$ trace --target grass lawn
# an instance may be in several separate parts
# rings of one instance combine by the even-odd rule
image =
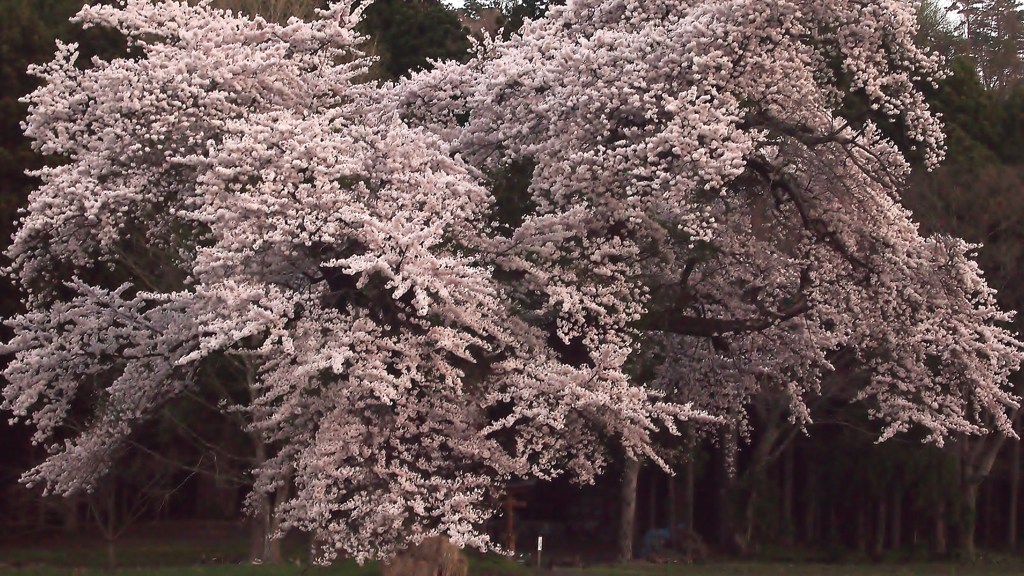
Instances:
[[[185,566],[158,568],[129,568],[117,570],[116,574],[126,576],[197,576],[201,575],[218,576],[295,576],[307,574],[311,576],[319,575],[328,576],[378,576],[379,572],[375,566],[360,567],[353,565],[345,565],[328,568],[307,568],[295,566],[274,567],[241,565],[209,565],[205,566]],[[31,567],[27,568],[0,569],[0,574],[15,576],[93,576],[110,575],[108,571],[101,569],[91,569],[60,567]]]
[[[970,565],[950,563],[888,564],[843,564],[727,563],[713,563],[701,565],[649,565],[613,566],[536,572],[517,566],[509,566],[498,561],[487,559],[482,562],[478,559],[471,568],[469,576],[505,576],[538,574],[538,576],[990,576],[1024,575],[1024,564],[980,564]],[[318,576],[378,576],[379,572],[376,566],[370,565],[360,567],[349,561],[327,568],[292,566],[273,567],[241,565],[211,565],[164,567],[142,567],[119,569],[116,574],[126,576],[244,576]],[[109,574],[106,570],[65,567],[48,567],[36,566],[23,568],[0,568],[0,574],[15,576],[99,576]]]
[[[301,576],[380,576],[376,564],[360,566],[351,561],[343,561],[327,568],[299,566],[298,562],[306,558],[305,542],[285,539],[284,554],[295,563],[283,566],[252,566],[244,563],[247,547],[244,531],[234,524],[184,524],[179,527],[166,523],[131,534],[117,545],[118,574],[125,576]],[[994,576],[1024,575],[1024,557],[992,556],[977,564],[937,563],[827,564],[776,562],[715,562],[693,565],[636,563],[624,566],[600,566],[537,572],[503,557],[470,553],[470,576]],[[15,538],[0,536],[0,576],[98,576],[106,574],[107,550],[102,539],[84,536],[63,537],[59,534],[33,534]]]
[[[217,564],[182,566],[144,567],[139,566],[117,569],[116,574],[124,576],[244,576],[379,576],[380,572],[375,562],[360,566],[351,561],[343,561],[329,567],[311,567],[295,565],[275,566],[255,566],[244,564]],[[94,576],[109,575],[110,572],[102,568],[88,568],[69,566],[35,565],[27,565],[23,567],[4,567],[0,564],[0,575],[21,576]],[[479,557],[470,559],[470,574],[474,576],[531,576],[531,571],[500,558]],[[4,556],[0,555],[0,563]]]
[[[881,564],[814,564],[768,563],[712,563],[700,565],[649,565],[637,564],[626,566],[595,567],[559,571],[556,576],[990,576],[1024,575],[1024,562],[970,564],[948,563]]]
[[[330,567],[304,567],[308,554],[305,541],[286,538],[283,545],[284,554],[290,564],[282,566],[253,566],[245,563],[248,545],[245,532],[232,524],[211,524],[191,523],[178,526],[168,523],[128,535],[116,544],[117,574],[127,576],[185,576],[190,575],[235,576],[249,575],[258,576],[379,576],[380,572],[375,562],[361,567],[353,561],[340,561]],[[0,533],[0,576],[96,576],[110,574],[107,570],[107,547],[104,541],[94,536],[71,536],[41,533],[37,534],[23,534],[15,538],[5,538]],[[530,576],[533,572],[504,557],[469,553],[470,573],[474,576]]]

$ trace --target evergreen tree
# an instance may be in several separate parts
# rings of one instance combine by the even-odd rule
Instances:
[[[463,27],[456,12],[438,0],[375,0],[366,10],[360,29],[370,37],[369,53],[379,58],[375,68],[377,74],[386,79],[397,79],[411,72],[428,68],[430,60],[462,60],[468,57],[469,42],[468,33]]]
[[[977,66],[982,80],[989,89],[1008,90],[1019,84],[1024,75],[1024,10],[1018,0],[956,0],[951,3],[951,8],[959,17],[961,31],[966,40],[969,54]]]

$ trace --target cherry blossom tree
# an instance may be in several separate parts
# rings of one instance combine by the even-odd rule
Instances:
[[[312,21],[271,22],[215,9],[209,3],[128,0],[119,6],[88,6],[76,17],[84,25],[116,28],[130,40],[129,57],[79,65],[74,45],[60,45],[54,61],[34,70],[44,84],[30,96],[26,133],[55,163],[44,169],[9,252],[28,312],[13,318],[3,407],[33,425],[52,455],[23,479],[62,494],[97,485],[116,448],[172,398],[203,384],[203,368],[230,358],[253,367],[252,402],[238,409],[273,450],[255,472],[257,493],[292,485],[276,508],[283,526],[315,532],[328,560],[340,549],[358,558],[385,557],[438,533],[461,545],[493,546],[481,530],[504,480],[567,474],[586,482],[602,471],[618,445],[631,457],[660,461],[652,435],[681,421],[736,414],[762,389],[780,389],[797,421],[810,421],[806,405],[838,353],[854,354],[873,377],[857,395],[885,425],[882,437],[918,427],[937,443],[950,433],[1012,432],[1005,412],[1018,405],[1005,381],[1021,362],[1021,349],[962,240],[921,234],[898,198],[911,152],[939,162],[943,135],[917,88],[938,73],[938,61],[913,45],[915,18],[911,3],[844,0],[690,1],[575,0],[530,23],[508,41],[486,40],[467,64],[447,63],[398,83],[370,83],[355,27],[365,4],[333,3]],[[532,167],[527,191],[511,195],[501,177],[511,165]],[[80,432],[67,425],[83,402],[91,408]]]
[[[915,3],[898,1],[646,2],[580,0],[552,9],[547,18],[528,23],[518,38],[482,46],[474,62],[441,66],[398,88],[405,115],[453,143],[453,152],[485,171],[524,159],[535,165],[528,191],[535,210],[502,242],[500,267],[521,271],[523,285],[554,295],[593,278],[603,295],[614,290],[622,313],[639,315],[630,324],[659,355],[657,380],[705,406],[741,405],[756,391],[770,385],[790,392],[795,417],[806,418],[803,397],[816,391],[835,354],[852,352],[874,375],[857,397],[874,404],[873,414],[885,423],[883,438],[918,425],[939,443],[947,432],[982,433],[984,422],[1007,431],[1006,408],[1016,406],[1005,379],[1020,364],[1020,347],[970,255],[974,247],[948,235],[923,236],[900,200],[912,153],[934,166],[941,160],[943,136],[919,89],[939,73],[940,60],[914,45]],[[566,230],[557,246],[531,237],[535,230]],[[559,321],[573,326],[591,324],[589,300],[579,314]],[[557,279],[537,271],[560,269]]]
[[[615,279],[642,295],[643,318],[636,324],[653,359],[660,387],[745,425],[751,399],[780,392],[789,398],[791,417],[799,427],[810,421],[808,398],[819,395],[837,360],[852,361],[872,373],[870,382],[852,393],[885,423],[882,438],[918,427],[939,444],[950,431],[984,435],[989,428],[1010,434],[1006,409],[1017,406],[1005,380],[1020,364],[1020,346],[971,257],[974,248],[953,237],[921,234],[900,199],[912,156],[934,165],[941,159],[943,135],[919,90],[938,74],[939,58],[914,46],[916,4],[909,2],[581,2],[572,2],[524,28],[519,38],[483,46],[479,58],[465,66],[448,65],[415,80],[399,95],[408,116],[456,143],[455,150],[486,172],[500,175],[506,166],[534,166],[528,194],[540,217],[577,223],[580,245],[594,238],[615,238],[624,249],[612,257],[641,266]],[[523,242],[525,258],[549,260],[541,268],[575,262],[574,274],[589,274],[591,250],[570,249],[538,256]]]
[[[356,83],[369,64],[357,51],[359,8],[336,2],[313,22],[272,23],[199,5],[132,0],[120,7],[88,6],[77,17],[85,26],[114,26],[130,39],[131,57],[77,66],[75,46],[61,45],[54,61],[35,70],[45,85],[31,95],[26,131],[40,151],[64,160],[37,173],[44,183],[34,193],[9,253],[29,311],[9,321],[14,331],[3,406],[37,426],[36,440],[52,447],[51,457],[24,477],[60,494],[97,484],[112,453],[134,428],[177,394],[199,385],[203,365],[231,355],[257,365],[250,424],[276,449],[255,473],[259,492],[292,481],[292,497],[277,507],[284,526],[315,531],[328,556],[340,548],[360,559],[383,555],[438,532],[460,544],[489,545],[480,529],[505,478],[544,477],[569,472],[585,482],[602,469],[608,437],[654,457],[649,433],[693,413],[685,407],[661,403],[626,375],[631,343],[611,301],[606,321],[588,329],[593,362],[573,363],[562,359],[540,312],[523,309],[494,264],[490,193],[439,137],[403,122],[376,85]],[[66,426],[73,403],[84,399],[96,406],[83,432],[69,436]],[[583,289],[569,288],[563,299],[578,301]]]

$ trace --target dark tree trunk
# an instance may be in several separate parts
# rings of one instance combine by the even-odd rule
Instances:
[[[948,554],[947,535],[946,506],[946,499],[941,495],[937,494],[934,499],[933,520],[932,545],[932,550],[933,554],[939,557],[944,557]]]
[[[36,504],[35,509],[35,530],[42,532],[47,529],[47,508],[50,500],[46,497],[42,497],[40,498],[33,498],[34,503]]]
[[[669,530],[669,544],[674,549],[678,548],[677,529],[678,525],[677,508],[677,493],[676,489],[677,479],[674,473],[667,478],[667,518]]]
[[[961,450],[957,452],[960,460],[961,478],[960,494],[961,500],[958,531],[958,553],[964,559],[970,561],[976,558],[976,544],[975,546],[978,509],[977,505],[979,488],[981,484],[989,474],[1000,449],[1006,439],[1005,435],[994,433],[987,436],[962,441]]]
[[[743,553],[736,534],[734,501],[737,485],[735,474],[737,455],[738,432],[734,424],[722,429],[719,444],[717,518],[717,542],[722,549],[732,553]]]
[[[804,541],[809,544],[816,542],[817,526],[816,522],[817,512],[817,480],[811,458],[806,458],[806,464],[807,468],[806,477],[807,483],[806,487],[804,511],[803,534]]]
[[[114,573],[117,571],[117,564],[116,541],[112,538],[107,538],[106,541],[107,568],[109,572]]]
[[[658,484],[658,470],[649,467],[649,475],[650,479],[649,483],[648,506],[648,521],[647,525],[649,531],[658,528],[657,518],[658,516],[658,496],[657,492]]]
[[[695,490],[695,469],[696,447],[692,429],[689,434],[688,442],[690,447],[689,456],[685,462],[684,475],[685,488],[684,501],[683,520],[686,525],[686,529],[691,532],[695,532],[694,520]]]
[[[755,406],[761,425],[761,431],[756,437],[751,450],[746,472],[744,476],[745,499],[743,505],[742,532],[736,536],[742,552],[751,552],[759,518],[758,513],[759,499],[769,483],[768,468],[793,436],[785,437],[783,432],[785,408],[787,404],[779,402],[775,398],[768,396]]]
[[[897,550],[902,547],[902,535],[903,529],[902,520],[903,498],[899,486],[894,486],[891,499],[892,509],[890,535],[890,543],[892,549]]]
[[[315,533],[309,534],[308,553],[307,563],[311,566],[316,565],[318,561],[323,555],[323,547],[326,542]]]
[[[107,510],[106,527],[105,531],[108,569],[111,572],[115,572],[117,568],[116,539],[117,535],[117,497],[118,491],[111,488],[106,500]]]
[[[749,553],[752,548],[757,518],[756,514],[759,494],[764,479],[762,475],[757,474],[748,478],[749,485],[744,506],[744,522],[742,535],[738,539],[740,549],[742,553]]]
[[[856,549],[859,554],[863,556],[868,552],[868,527],[869,523],[868,512],[869,508],[862,503],[857,509],[856,524]]]
[[[278,522],[275,513],[275,503],[270,494],[261,491],[256,495],[257,505],[253,516],[249,519],[250,525],[249,559],[251,563],[260,564],[279,564],[283,563],[280,540],[274,537]],[[257,433],[252,433],[251,438],[253,443],[255,466],[257,467],[266,461],[267,455],[266,445]],[[277,490],[276,495],[279,500],[284,498],[286,488],[282,487]]]
[[[620,562],[627,562],[633,560],[633,549],[636,515],[637,480],[639,475],[640,463],[634,458],[627,456],[625,460],[621,487],[620,520],[618,539],[618,555]]]
[[[961,507],[960,528],[958,532],[958,551],[964,560],[972,561],[976,558],[975,537],[977,506],[977,501],[979,482],[965,481],[961,488]]]
[[[79,513],[80,495],[76,493],[65,498],[63,504],[63,526],[64,532],[71,534],[77,534],[80,530],[80,517]]]
[[[1010,469],[1010,481],[1008,501],[1007,528],[1007,549],[1012,552],[1016,550],[1017,544],[1020,485],[1021,440],[1015,440],[1011,450]],[[1020,434],[1020,426],[1018,422],[1017,427],[1018,436]]]
[[[793,541],[795,523],[794,519],[793,510],[794,470],[795,450],[791,448],[784,452],[782,467],[782,512],[780,532],[784,544],[792,545]]]
[[[448,538],[435,536],[427,539],[417,545],[397,554],[389,560],[380,565],[380,576],[468,576],[468,561],[460,549],[449,542]]]
[[[271,505],[269,496],[264,493],[260,493],[255,495],[258,501],[257,507],[252,516],[248,519],[249,529],[249,559],[250,563],[259,564],[263,564],[267,538],[269,534],[269,510]]]
[[[876,559],[880,559],[885,549],[886,533],[886,526],[889,519],[886,500],[883,496],[878,499],[876,518],[876,524],[874,537],[873,555]]]
[[[979,517],[982,521],[981,525],[984,527],[981,537],[982,542],[989,545],[993,542],[995,516],[996,516],[994,508],[997,496],[996,491],[996,487],[990,482],[981,485],[980,489],[982,492],[984,504],[983,513]]]
[[[279,526],[279,519],[275,511],[275,500],[282,501],[286,490],[279,487],[274,500],[268,494],[262,493],[258,494],[258,508],[255,515],[249,520],[250,530],[250,546],[249,557],[251,563],[274,565],[281,565],[284,561],[280,538],[275,537]]]
[[[269,532],[264,560],[264,564],[279,565],[284,563],[282,547],[282,539],[278,533],[280,529],[280,517],[277,511],[277,507],[288,498],[288,484],[284,483],[275,492],[274,506],[270,510],[270,515],[268,520]]]

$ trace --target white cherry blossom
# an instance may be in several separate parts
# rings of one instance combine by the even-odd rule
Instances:
[[[889,135],[899,132],[932,164],[942,157],[942,132],[918,88],[938,73],[938,61],[914,46],[914,5],[894,0],[569,1],[507,41],[485,40],[468,64],[446,63],[396,84],[368,83],[352,2],[332,3],[315,21],[278,24],[184,2],[128,0],[119,6],[85,7],[78,21],[120,30],[131,42],[128,57],[81,65],[74,45],[60,45],[53,62],[34,68],[43,85],[28,97],[26,132],[55,163],[42,171],[9,253],[28,311],[13,319],[2,407],[31,424],[52,455],[24,478],[60,494],[94,486],[133,427],[190,388],[203,386],[203,367],[237,356],[257,367],[247,421],[274,451],[255,473],[257,491],[292,482],[296,490],[279,508],[285,525],[317,533],[328,560],[338,549],[357,558],[385,557],[432,534],[445,534],[458,544],[493,547],[482,530],[504,482],[517,477],[594,479],[620,444],[632,455],[660,460],[652,435],[681,421],[737,414],[752,395],[769,386],[789,392],[795,418],[810,421],[807,405],[837,353],[853,353],[874,377],[858,394],[885,425],[884,437],[917,426],[937,442],[950,433],[1010,432],[1006,410],[1017,405],[1005,382],[1021,361],[1021,348],[962,240],[922,236],[898,197],[909,163]],[[509,222],[493,176],[512,163],[533,166],[524,215]],[[71,405],[84,397],[94,410],[78,433],[68,427]]]

